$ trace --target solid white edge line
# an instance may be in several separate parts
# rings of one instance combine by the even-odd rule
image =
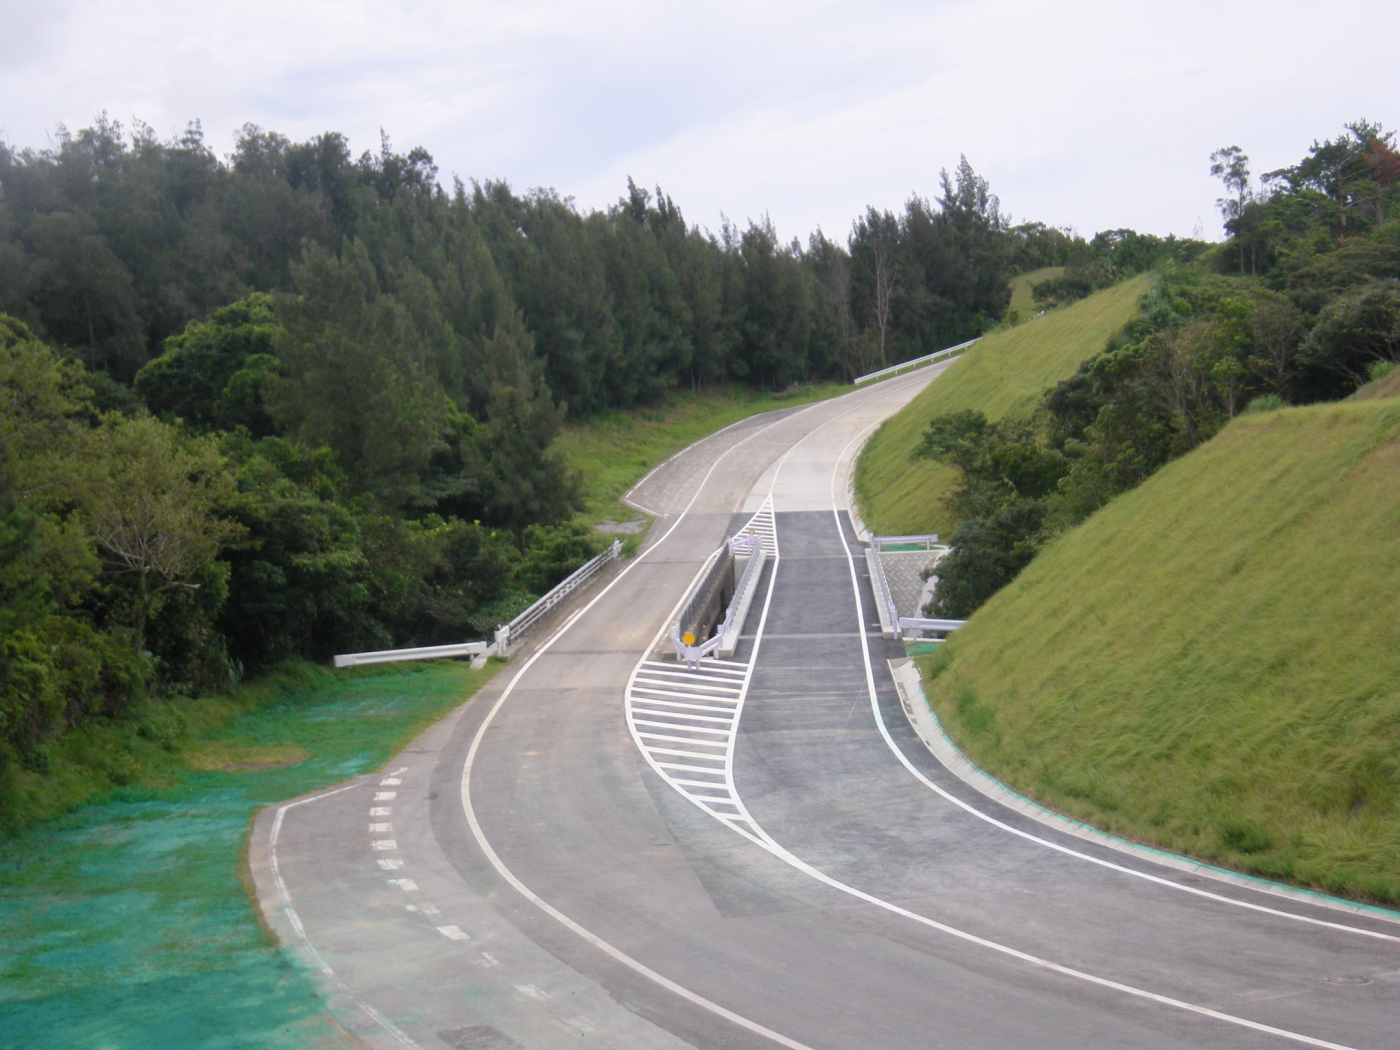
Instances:
[[[1042,968],[1133,996],[1246,1028],[1326,1050],[1356,1050],[1349,1047],[1165,996],[1061,965],[938,922],[840,883],[788,853],[798,867],[824,882],[881,907],[969,942],[974,943]],[[918,772],[894,744],[880,715],[868,639],[862,636],[861,645],[867,689],[877,723],[886,742],[907,767],[918,776]],[[833,516],[847,559],[858,624],[864,624],[864,610],[854,558],[845,537],[833,494]],[[769,837],[755,824],[760,834]]]
[[[463,807],[474,838],[498,874],[526,899],[599,950],[670,991],[742,1027],[793,1050],[813,1050],[807,1046],[740,1015],[684,987],[646,966],[585,928],[538,896],[507,868],[486,837],[477,818],[470,796],[470,779],[475,760],[486,731],[521,679],[530,669],[576,621],[590,610],[637,565],[666,541],[684,519],[718,466],[728,455],[747,441],[830,401],[820,401],[783,417],[743,438],[720,454],[701,480],[689,502],[662,536],[643,551],[582,608],[571,614],[514,675],[483,720],[472,740],[464,765],[460,791]],[[756,842],[755,837],[742,829],[735,829]],[[662,631],[669,625],[669,620],[663,622]],[[646,655],[656,646],[653,642]]]
[[[1065,845],[1051,841],[1003,822],[950,793],[927,778],[905,755],[889,733],[877,704],[874,709],[876,722],[888,747],[911,774],[928,788],[966,812],[1002,830],[1055,851],[1125,874],[1200,897],[1283,918],[1376,939],[1400,943],[1400,936],[1308,916],[1246,901],[1183,884],[1082,852]],[[837,524],[849,563],[853,561],[853,555],[841,529],[837,510]],[[1247,886],[1243,888],[1265,893],[1272,892],[1268,886]],[[1323,907],[1324,903],[1304,900],[1299,903]],[[1205,877],[1212,877],[1211,871],[1198,872]],[[1389,916],[1379,915],[1378,919],[1393,921]],[[1117,848],[1111,843],[1103,843],[1109,848]],[[846,455],[844,450],[837,463]],[[1142,858],[1151,863],[1153,858]]]

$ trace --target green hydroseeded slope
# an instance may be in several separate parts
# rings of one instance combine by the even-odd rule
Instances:
[[[1289,409],[1237,419],[1212,441],[1172,464],[1048,547],[1014,582],[991,599],[939,654],[922,660],[930,702],[958,743],[982,766],[1031,798],[1117,833],[1255,873],[1394,905],[1400,898],[1400,402],[1367,401]]]
[[[315,975],[269,941],[240,878],[240,854],[257,808],[376,770],[422,730],[464,701],[495,673],[498,664],[475,672],[460,664],[433,662],[331,672],[312,668],[258,685],[269,694],[268,703],[206,735],[191,750],[191,765],[164,786],[134,786],[0,841],[0,1050],[186,1050],[342,1050],[361,1045],[332,1022]]]
[[[1072,375],[1083,361],[1097,353],[1138,314],[1140,297],[1149,289],[1152,275],[1142,275],[1064,308],[1047,313],[1018,326],[987,335],[964,354],[901,411],[884,424],[862,450],[856,469],[856,495],[865,524],[877,534],[951,533],[957,524],[941,503],[957,479],[952,468],[912,457],[932,416],[969,409],[981,410],[990,419],[1030,416],[1039,405],[1044,391]]]

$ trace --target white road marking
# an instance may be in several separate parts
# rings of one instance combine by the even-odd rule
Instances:
[[[378,865],[384,870],[388,871],[399,870],[404,867],[404,860],[397,858],[386,858],[377,860]]]
[[[374,840],[370,843],[373,849],[382,851],[397,850],[397,845],[395,840],[389,839],[383,840]]]
[[[599,950],[669,991],[735,1024],[792,1050],[813,1050],[808,1046],[749,1019],[675,982],[630,956],[590,931],[534,893],[506,866],[485,835],[472,804],[470,782],[475,760],[487,730],[520,681],[578,619],[585,615],[650,554],[661,547],[683,520],[724,458],[747,441],[822,404],[818,402],[746,436],[718,456],[700,482],[689,502],[662,536],[628,565],[580,609],[570,615],[518,670],[487,713],[474,736],[465,761],[460,786],[460,797],[473,837],[495,870],[523,897]]]
[[[748,812],[733,785],[732,743],[726,759],[726,782],[739,814],[723,818],[697,797],[672,783],[676,791],[794,868],[831,887],[887,911],[968,942],[1043,969],[1138,998],[1326,1050],[1355,1050],[1348,1047],[1180,1000],[1078,970],[942,923],[887,901],[832,878],[789,852],[761,828]],[[781,556],[775,549],[769,584],[735,718],[741,717],[753,665],[757,662]],[[842,531],[840,535],[845,548],[855,596],[858,625],[865,621],[854,561]],[[862,653],[869,697],[878,710],[868,639],[862,634]],[[670,778],[651,760],[651,750],[642,745],[634,727],[631,734],[655,771],[670,783]],[[773,482],[794,448],[813,433],[815,429],[788,449],[777,465]],[[833,496],[833,511],[839,531],[840,519]],[[845,454],[845,449],[837,459],[838,465]],[[771,491],[766,505],[771,508]],[[660,641],[660,633],[651,648]],[[739,827],[740,820],[749,827]]]
[[[386,817],[391,815],[391,807],[372,807],[369,811],[369,815],[372,817]]]
[[[370,823],[368,829],[372,833],[392,833],[393,829],[391,823]]]
[[[862,636],[862,648],[867,674],[867,689],[877,727],[885,743],[905,768],[926,787],[964,811],[1004,831],[1047,848],[1109,869],[1183,892],[1250,910],[1370,938],[1400,943],[1400,936],[1316,918],[1237,899],[1177,882],[1085,853],[1014,827],[980,810],[952,794],[930,780],[913,764],[897,745],[887,727],[876,696],[868,639]],[[863,622],[864,613],[855,559],[842,530],[838,510],[833,512],[851,575],[858,622]],[[1269,892],[1267,887],[1259,887],[1260,892]],[[837,460],[838,464],[845,454],[844,450]]]
[[[465,941],[470,939],[469,935],[464,932],[457,925],[445,925],[436,927],[440,933],[449,939],[459,941]]]
[[[396,792],[392,791],[382,791],[374,793],[374,801],[393,801],[396,797]]]
[[[718,714],[734,715],[734,707],[714,707],[709,704],[686,704],[679,700],[655,700],[650,697],[638,697],[637,703],[646,703],[652,707],[674,707],[687,711],[714,711]],[[712,697],[703,697],[708,701]],[[656,714],[662,714],[660,710]]]
[[[401,785],[402,782],[400,778],[396,777],[387,777],[378,782],[383,786],[394,786]]]
[[[312,943],[291,901],[290,893],[282,876],[277,853],[277,845],[286,812],[292,808],[335,795],[360,785],[354,783],[281,806],[276,813],[269,836],[269,863],[284,913],[308,956],[321,972],[347,995],[357,1008],[409,1050],[419,1050],[418,1044],[395,1024],[357,996],[324,960]],[[386,865],[382,859],[379,864]]]
[[[417,891],[419,887],[413,879],[407,878],[399,878],[397,879],[391,879],[387,880],[389,884],[395,886],[401,890],[408,892]]]
[[[499,965],[499,961],[492,955],[486,952],[481,952],[481,960],[474,961],[474,965],[478,965],[488,969]]]
[[[549,993],[532,984],[523,984],[519,985],[514,985],[515,989],[530,998],[541,1001],[552,998]]]

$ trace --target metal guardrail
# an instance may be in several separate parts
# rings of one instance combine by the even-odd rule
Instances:
[[[507,655],[508,648],[515,644],[531,630],[570,593],[585,584],[610,563],[620,557],[622,545],[620,540],[615,540],[609,548],[588,562],[543,596],[509,623],[495,631],[495,655]]]
[[[925,550],[932,550],[934,544],[939,543],[940,538],[938,534],[929,534],[925,535],[891,536],[872,536],[870,541],[877,551],[896,546],[913,546],[922,545]]]
[[[692,590],[670,629],[673,644],[683,643],[692,646],[704,640],[705,631],[714,620],[723,598],[726,579],[732,572],[734,558],[732,548],[727,544],[715,550],[707,560],[698,583]],[[687,635],[693,639],[690,643],[683,642]]]
[[[476,642],[336,655],[333,659],[335,668],[392,662],[469,656],[478,659],[491,655],[506,656],[511,646],[527,634],[568,595],[586,583],[621,554],[621,540],[615,540],[609,548],[586,563],[507,624],[497,628],[494,642]]]
[[[714,632],[723,639],[718,651],[720,658],[730,658],[735,654],[744,622],[753,598],[767,555],[764,549],[756,540],[747,546],[749,560],[738,582],[724,619]]]
[[[916,638],[926,631],[947,632],[959,629],[966,622],[959,620],[900,616],[888,584],[880,557],[881,550],[888,546],[912,546],[922,543],[927,551],[932,549],[939,536],[931,534],[922,536],[873,536],[865,553],[883,636],[887,638],[905,638],[911,635]]]
[[[485,641],[447,645],[335,655],[332,662],[336,668],[384,663],[465,656],[476,657],[488,655],[493,644]]]
[[[942,357],[953,354],[966,349],[978,341],[979,337],[918,358],[887,367],[857,378],[853,381],[853,385],[857,385],[884,377],[906,369],[916,368]]]
[[[764,540],[765,527],[771,537],[773,508],[770,496],[744,527],[711,554],[680,612],[670,626],[669,637],[677,659],[696,669],[702,657],[717,653],[732,657],[767,555]],[[733,588],[722,619],[716,622],[708,638],[703,637],[718,613],[717,602],[722,602],[727,578],[732,579],[736,558],[745,556],[749,559]]]
[[[899,617],[898,623],[901,636],[906,632],[912,632],[916,635],[925,631],[944,632],[950,632],[958,629],[965,625],[966,621],[949,619]]]

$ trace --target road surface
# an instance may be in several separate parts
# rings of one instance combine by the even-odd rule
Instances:
[[[658,518],[641,555],[592,589],[543,641],[377,775],[265,810],[254,829],[249,855],[266,916],[284,942],[321,970],[335,1016],[364,1045],[465,1050],[572,1047],[838,1050],[1337,1047],[1376,1050],[1400,1046],[1400,924],[1388,917],[1183,870],[1065,833],[981,795],[937,761],[907,723],[888,667],[902,648],[881,638],[846,498],[850,459],[873,428],[945,368],[941,364],[818,404],[748,419],[694,445],[639,483],[629,499]],[[661,632],[707,555],[758,511],[774,545],[735,660],[688,673],[660,650]]]

